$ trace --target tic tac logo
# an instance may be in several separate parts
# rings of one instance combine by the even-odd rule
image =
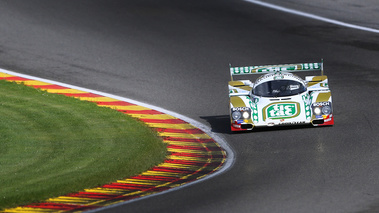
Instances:
[[[271,104],[265,107],[264,109],[265,117],[269,119],[281,119],[292,118],[298,116],[300,112],[300,107],[298,103],[292,102],[289,102],[285,103],[277,103]]]

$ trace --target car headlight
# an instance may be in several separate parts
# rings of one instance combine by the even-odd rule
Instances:
[[[330,106],[323,106],[322,111],[323,114],[327,115],[331,114],[332,109],[331,108]]]
[[[322,111],[320,107],[315,107],[314,110],[314,114],[317,115],[321,115]]]
[[[250,117],[250,113],[246,111],[244,112],[243,112],[242,116],[244,119],[248,119]]]
[[[241,118],[241,112],[239,111],[234,111],[232,114],[232,118],[235,120],[237,120]]]
[[[317,116],[324,115],[328,115],[332,113],[332,103],[330,102],[317,102],[312,104],[313,113]]]

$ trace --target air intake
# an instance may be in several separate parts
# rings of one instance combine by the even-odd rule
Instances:
[[[241,128],[244,129],[252,129],[253,127],[253,125],[251,124],[241,124]]]
[[[322,119],[318,120],[314,120],[313,119],[312,124],[323,124],[324,122],[324,120]]]

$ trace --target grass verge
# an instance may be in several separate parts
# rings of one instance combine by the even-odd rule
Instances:
[[[0,209],[8,208],[35,202],[39,202],[49,198],[74,192],[104,184],[140,173],[163,161],[166,155],[166,148],[161,139],[150,129],[140,122],[115,110],[108,108],[100,107],[93,103],[80,100],[35,89],[22,85],[0,80],[0,181],[1,185],[0,196]]]

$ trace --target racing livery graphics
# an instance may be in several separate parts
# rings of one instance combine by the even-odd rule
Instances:
[[[265,126],[292,125],[300,125],[311,124],[315,126],[333,125],[334,123],[331,92],[329,88],[327,76],[323,75],[323,62],[319,63],[311,63],[291,64],[260,66],[230,67],[231,82],[229,80],[230,115],[231,127],[231,131],[238,131],[251,130],[256,127]],[[251,74],[262,74],[254,82],[247,80],[234,80],[233,77],[237,75],[249,75]],[[291,72],[303,72],[305,71],[321,71],[321,75],[317,76],[306,76],[305,80]]]

